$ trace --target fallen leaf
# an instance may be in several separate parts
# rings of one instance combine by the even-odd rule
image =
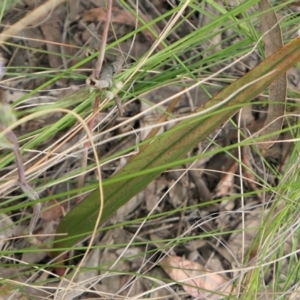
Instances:
[[[131,26],[135,26],[135,19],[125,10],[121,9],[117,7],[112,7],[112,11],[111,22],[114,23],[118,23],[127,25]],[[99,8],[95,8],[88,10],[86,10],[83,14],[82,19],[85,21],[92,22],[96,22],[105,21],[107,17],[107,9],[103,7],[97,7]]]
[[[58,201],[52,200],[49,201],[48,200],[46,206],[50,208],[43,209],[43,210],[40,214],[40,218],[44,220],[49,221],[54,220],[64,215],[65,213],[64,207],[61,205],[56,202]]]
[[[234,186],[234,182],[235,174],[238,168],[238,164],[237,162],[233,160],[232,163],[232,164],[229,169],[225,171],[225,172],[222,176],[220,181],[215,189],[215,197],[220,197],[231,193]]]
[[[3,248],[10,238],[16,234],[16,230],[17,230],[16,226],[8,215],[4,214],[0,214],[0,229],[1,227],[0,234],[0,249],[4,249]]]
[[[129,12],[118,7],[112,7],[112,13],[110,22],[117,23],[135,27],[142,24],[136,19],[136,17]],[[99,7],[88,10],[83,13],[82,20],[89,22],[96,22],[105,21],[107,17],[107,9],[104,7]],[[156,37],[149,29],[143,29],[143,33],[146,37],[148,39],[152,42],[156,42]],[[144,15],[139,12],[140,17],[147,23],[151,23],[151,19]],[[152,26],[152,30],[154,29],[157,34],[161,31],[159,29],[154,23]],[[159,44],[157,49],[162,49],[165,47],[161,44]]]
[[[59,68],[62,64],[62,60],[60,56],[51,54],[52,53],[60,53],[61,51],[61,45],[58,44],[57,41],[62,41],[63,39],[59,21],[55,22],[47,23],[41,25],[40,27],[44,37],[46,44],[47,49],[49,52],[48,56],[50,67],[54,69]]]
[[[231,283],[228,282],[228,279],[212,272],[201,265],[197,263],[178,256],[171,256],[163,258],[160,264],[161,266],[168,275],[175,281],[183,286],[184,290],[188,293],[193,297],[197,297],[197,299],[207,299],[210,295],[210,299],[215,299],[215,300],[222,298],[231,294],[234,292]]]

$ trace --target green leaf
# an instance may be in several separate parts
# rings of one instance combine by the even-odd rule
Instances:
[[[202,140],[226,121],[244,105],[248,103],[271,84],[275,79],[297,63],[300,58],[300,38],[297,38],[286,45],[244,76],[231,84],[196,110],[194,115],[189,119],[180,122],[168,131],[154,138],[147,148],[135,157],[122,169],[103,184],[104,198],[104,209],[101,219],[101,223],[112,215],[117,209],[123,205],[146,186],[166,169],[166,165],[181,158]],[[57,235],[54,246],[57,251],[52,254],[56,255],[62,249],[66,249],[78,242],[82,238],[93,231],[100,207],[99,192],[97,189],[70,211],[62,220],[57,229],[57,234],[68,234],[63,238]],[[147,172],[138,175],[141,170]]]

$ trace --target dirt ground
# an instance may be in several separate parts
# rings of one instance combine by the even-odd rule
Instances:
[[[235,158],[240,156],[244,165],[265,177],[264,167],[259,156],[250,151],[250,147],[244,147],[241,154],[236,148],[230,155],[224,153],[216,154],[164,173],[121,208],[104,226],[124,223],[98,234],[95,243],[97,247],[89,252],[87,257],[80,267],[86,269],[73,277],[73,268],[63,280],[56,277],[71,266],[79,267],[80,262],[76,257],[81,251],[71,253],[67,268],[54,267],[47,251],[26,252],[18,251],[24,248],[24,239],[17,239],[29,225],[28,219],[12,227],[21,217],[32,212],[30,207],[1,215],[1,227],[6,228],[1,233],[1,247],[5,250],[16,250],[15,255],[2,255],[0,267],[0,277],[10,281],[4,281],[0,287],[0,299],[118,299],[137,296],[154,299],[200,299],[194,289],[184,288],[178,284],[170,284],[171,278],[176,281],[187,279],[196,274],[181,270],[197,269],[198,274],[236,269],[257,232],[262,215],[262,209],[267,207],[273,199],[271,195],[252,194],[244,199],[246,215],[241,214],[241,193],[253,192],[259,189],[257,181],[251,172],[244,168],[242,190],[238,163]],[[19,116],[25,117],[32,108],[55,102],[59,99],[77,93],[69,107],[80,106],[80,95],[88,91],[85,81],[92,71],[96,61],[89,61],[73,72],[56,80],[55,76],[86,58],[91,52],[99,48],[99,41],[106,18],[106,0],[78,0],[69,5],[63,3],[51,10],[46,16],[33,18],[27,27],[15,33],[0,48],[7,70],[0,83],[2,102],[16,105]],[[70,154],[43,172],[39,172],[36,162],[44,156],[50,146],[73,128],[72,124],[30,150],[22,153],[25,169],[36,168],[27,178],[41,185],[49,178],[59,178],[65,170],[70,171],[80,166],[80,154]],[[34,233],[40,236],[39,241],[43,244],[50,242],[61,218],[75,205],[77,200],[59,203],[55,198],[43,203],[44,210],[40,215]],[[156,40],[154,34],[147,30],[143,30],[133,39],[126,39],[108,52],[105,58],[107,64],[112,62],[115,53],[120,52],[127,57],[123,70],[142,57]],[[115,31],[110,28],[107,43],[112,43],[134,29],[138,24],[134,15],[117,1],[113,1],[112,21]],[[7,11],[2,18],[2,32],[47,2],[36,0],[22,0]],[[0,196],[4,200],[23,194],[16,184],[16,166],[13,160],[0,170]],[[114,118],[110,118],[110,107],[97,115],[96,120],[108,118],[106,126],[113,126],[131,118],[149,107],[144,100],[134,99],[126,104],[124,114],[120,115],[117,110]],[[50,113],[22,124],[14,131],[23,146],[26,142],[27,134],[59,121],[64,115],[59,112]],[[178,1],[143,1],[138,2],[139,12],[144,19],[150,21],[170,10]],[[264,158],[282,174],[293,144],[285,142],[277,144],[264,154]],[[265,108],[258,106],[244,107],[241,113],[242,122],[250,132],[255,132],[261,127],[266,115]],[[174,112],[179,116],[187,114],[206,101],[208,97],[198,88],[184,95]],[[121,141],[112,140],[98,147],[99,155],[105,157],[135,144],[137,136],[131,135]],[[110,139],[113,134],[118,135],[135,128],[145,127],[157,123],[159,111],[151,111],[126,127],[118,128],[104,138]],[[237,142],[237,131],[229,125],[211,134],[221,147]],[[157,103],[179,91],[180,87],[173,85],[167,85],[157,90],[146,94],[142,97],[152,103]],[[210,278],[214,283],[200,283],[204,289],[216,289],[216,285],[223,285],[222,292],[230,291],[230,281],[237,275],[232,272],[223,277],[216,274]],[[78,177],[69,181],[62,181],[43,192],[43,196],[66,191],[77,186]],[[126,163],[126,159],[112,162],[103,168],[103,176],[107,178]],[[56,153],[61,153],[77,144],[85,134],[80,132],[66,142]],[[299,73],[295,68],[289,71],[289,86],[298,89]],[[179,29],[169,37],[168,44],[189,33],[190,27]],[[217,238],[211,236],[206,239],[192,239],[183,243],[185,236],[197,236],[206,232],[217,232]],[[243,63],[250,69],[259,63],[260,58],[255,54]],[[207,140],[194,149],[193,154],[200,153],[207,147],[214,148]],[[162,216],[145,222],[129,222],[155,214]],[[163,29],[167,20],[162,20],[153,27],[159,34]],[[269,174],[265,180],[271,185],[276,185],[278,178]],[[181,267],[174,270],[160,267],[157,262]],[[212,87],[211,94],[217,93],[225,84],[221,82],[218,87]],[[96,173],[91,171],[84,180],[95,180]],[[189,21],[195,25],[200,17],[191,15]],[[34,90],[34,94],[24,102],[19,100]],[[52,83],[37,91],[50,78],[54,78]],[[39,264],[50,265],[48,269],[38,270]],[[243,226],[250,229],[243,236],[240,230]],[[127,1],[134,11],[138,3]],[[266,284],[272,280],[271,272],[265,278]],[[199,208],[199,203],[209,202],[211,204]],[[9,152],[1,150],[0,157],[4,157]],[[281,136],[282,141],[289,138],[287,134]],[[240,67],[239,75],[247,71]],[[141,141],[146,136],[145,132],[140,137]],[[158,240],[163,240],[165,244],[158,244]],[[22,203],[23,197],[16,202]],[[196,207],[191,210],[184,207]]]

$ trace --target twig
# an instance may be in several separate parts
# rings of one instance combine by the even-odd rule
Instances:
[[[14,152],[15,155],[18,174],[20,187],[27,197],[31,200],[38,200],[39,196],[28,183],[26,180],[24,166],[22,160],[20,151],[17,138],[13,131],[9,130],[5,135],[8,141],[12,143],[12,148]],[[33,205],[33,215],[30,221],[30,223],[28,229],[29,234],[32,235],[32,234],[37,223],[39,218],[39,216],[41,209],[41,204],[37,203]],[[5,126],[0,124],[0,129],[2,130],[6,129]]]
[[[125,111],[123,105],[121,103],[121,101],[120,101],[118,96],[116,95],[115,94],[114,99],[115,101],[118,109],[119,111],[119,115],[122,116],[124,115]]]
[[[26,181],[25,171],[19,147],[17,138],[13,131],[8,129],[7,127],[15,122],[16,118],[11,108],[8,104],[0,102],[0,115],[1,113],[0,122],[0,130],[2,131],[7,130],[4,134],[3,140],[0,139],[0,145],[4,148],[8,148],[13,150],[15,155],[18,174],[20,186],[22,190],[30,200],[35,200],[39,199],[39,196]],[[41,208],[41,203],[33,204],[33,216],[31,220],[29,225],[28,232],[31,236],[38,221]],[[0,78],[2,78],[4,73],[4,60],[0,54]],[[36,242],[33,237],[32,241]]]
[[[106,21],[103,30],[101,42],[99,48],[99,53],[96,64],[95,69],[91,75],[87,80],[87,85],[90,78],[95,78],[96,81],[99,77],[103,62],[105,53],[105,49],[107,40],[109,25],[111,18],[112,4],[112,0],[108,0],[107,15]],[[89,129],[91,133],[93,128],[94,128],[95,120],[97,113],[100,101],[100,97],[98,95],[95,100],[93,117],[91,119],[89,125]],[[89,144],[90,146],[90,142],[87,138],[87,140],[84,145],[83,159],[82,160],[81,166],[84,170],[85,169],[87,165],[88,152]],[[83,186],[84,182],[84,174],[83,174],[79,177],[78,182],[78,187],[80,188]],[[77,202],[79,202],[82,200],[80,196]]]
[[[112,0],[108,0],[107,7],[107,15],[103,30],[102,37],[100,45],[99,53],[96,64],[95,69],[95,78],[98,79],[100,74],[101,69],[102,67],[105,54],[105,51],[108,33],[109,25],[111,20],[112,4]]]

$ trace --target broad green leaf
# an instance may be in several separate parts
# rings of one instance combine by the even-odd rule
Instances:
[[[245,104],[249,103],[253,99],[261,92],[269,86],[272,82],[300,60],[300,38],[297,38],[266,59],[259,65],[241,78],[234,82],[204,104],[195,111],[195,115],[188,119],[180,122],[168,131],[154,138],[147,148],[141,152],[116,174],[104,182],[103,186],[104,196],[104,208],[101,220],[102,222],[112,215],[115,211],[129,200],[163,172],[167,164],[175,161],[181,158],[196,145],[205,138],[219,126],[225,122]],[[99,210],[99,192],[97,189],[87,197],[70,211],[62,220],[58,227],[57,232],[59,234],[65,233],[67,237],[56,236],[54,248],[58,249],[66,249],[72,246],[85,236],[93,231]],[[147,171],[147,174],[137,175],[135,174],[141,171]],[[206,110],[206,114],[199,114]],[[57,256],[57,251],[52,254]]]

